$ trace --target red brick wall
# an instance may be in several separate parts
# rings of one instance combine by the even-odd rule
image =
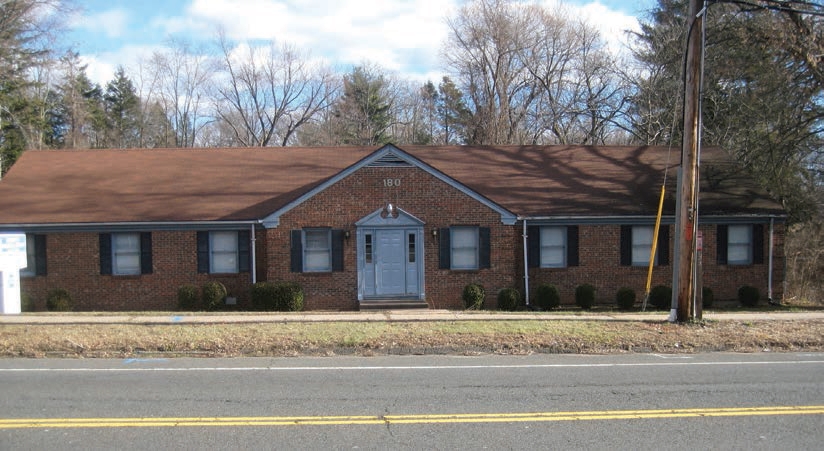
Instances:
[[[183,284],[193,284],[199,287],[209,280],[217,280],[223,283],[232,296],[237,296],[241,305],[248,300],[249,273],[221,275],[197,274],[196,231],[179,232],[152,232],[152,247],[153,273],[133,276],[101,275],[99,259],[99,233],[55,233],[47,235],[47,276],[21,277],[22,291],[31,297],[37,310],[44,310],[47,293],[54,288],[67,289],[73,300],[74,310],[85,311],[175,310],[177,306],[177,289]]]
[[[512,247],[514,227],[502,225],[500,214],[483,205],[422,170],[415,168],[363,168],[320,193],[282,216],[279,228],[267,230],[267,241],[274,244],[269,246],[267,279],[272,281],[285,280],[297,281],[304,287],[307,309],[336,309],[349,310],[357,308],[357,255],[355,222],[390,203],[424,222],[425,290],[427,303],[434,308],[463,308],[461,293],[464,285],[477,281],[487,288],[487,307],[495,307],[495,294],[500,288],[516,286],[518,279],[513,270],[516,254]],[[344,271],[331,273],[290,273],[289,234],[291,230],[305,227],[329,227],[347,230],[351,234],[344,244]],[[438,269],[438,239],[432,235],[432,230],[453,225],[468,225],[489,227],[491,234],[491,268],[474,271],[454,271]],[[384,179],[393,179],[393,186],[385,186]],[[399,186],[394,186],[396,180],[400,181]]]
[[[635,290],[639,303],[644,297],[648,266],[620,266],[620,225],[615,225],[579,226],[579,266],[564,268],[530,268],[530,290],[532,294],[540,283],[554,284],[560,291],[562,304],[574,304],[574,291],[577,286],[584,283],[592,284],[597,288],[596,298],[598,303],[614,304],[617,290],[623,286]],[[711,288],[716,300],[732,300],[737,298],[737,289],[743,285],[752,285],[760,290],[762,301],[766,300],[768,291],[769,227],[764,227],[764,263],[749,265],[718,265],[716,258],[716,225],[707,225],[700,228],[703,233],[703,286]],[[784,224],[775,224],[773,267],[773,299],[780,299],[783,293],[784,265],[783,244]],[[654,267],[651,286],[662,285],[671,287],[674,261],[674,226],[665,226],[670,228],[670,260],[668,265]]]
[[[523,288],[523,248],[521,224],[506,226],[501,224],[501,215],[418,168],[362,168],[282,216],[279,227],[256,232],[256,257],[259,281],[295,280],[305,288],[307,310],[354,310],[358,308],[357,293],[356,229],[354,223],[389,203],[424,221],[425,295],[430,308],[462,309],[461,291],[467,283],[481,283],[487,290],[486,308],[495,308],[497,291],[505,287]],[[23,292],[31,296],[37,309],[45,309],[46,292],[57,287],[67,289],[74,299],[75,310],[174,310],[177,306],[177,288],[184,284],[200,286],[208,280],[218,280],[226,285],[231,295],[237,297],[241,308],[248,306],[248,292],[251,282],[251,274],[223,275],[197,274],[196,231],[152,232],[154,274],[135,276],[101,276],[99,266],[98,233],[54,233],[47,236],[48,275],[22,278]],[[583,226],[579,227],[579,266],[559,269],[530,269],[530,292],[542,282],[555,284],[559,288],[563,304],[574,304],[574,288],[584,282],[596,285],[598,303],[613,303],[617,289],[624,286],[634,288],[640,300],[643,295],[647,271],[646,267],[620,267],[620,226]],[[328,227],[347,230],[351,236],[344,243],[344,271],[329,273],[290,273],[290,231],[305,227]],[[433,230],[454,225],[489,226],[491,234],[491,268],[474,271],[439,270],[438,238],[432,235]],[[704,237],[704,285],[712,289],[717,299],[734,299],[740,285],[754,284],[766,299],[769,228],[764,226],[765,264],[734,266],[716,265],[715,226],[702,226]],[[783,292],[784,268],[783,246],[784,225],[776,224],[773,298],[780,299]],[[654,268],[653,285],[671,285],[673,251],[670,243],[670,265]],[[392,186],[386,186],[384,179],[393,179]]]

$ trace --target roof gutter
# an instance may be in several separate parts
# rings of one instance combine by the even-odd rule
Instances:
[[[52,232],[81,232],[122,231],[136,232],[141,231],[169,231],[192,230],[234,230],[262,224],[261,220],[255,219],[253,220],[211,221],[192,221],[188,222],[176,221],[144,222],[111,222],[89,223],[36,223],[0,224],[0,231],[34,231],[47,233]]]

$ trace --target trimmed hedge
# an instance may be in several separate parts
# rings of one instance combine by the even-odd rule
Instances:
[[[541,284],[536,287],[535,294],[535,304],[543,310],[550,310],[560,306],[560,293],[556,286],[549,284]]]
[[[183,311],[192,311],[200,309],[200,301],[201,299],[198,287],[190,284],[179,286],[177,293],[178,308]]]
[[[747,285],[741,286],[738,291],[738,299],[741,305],[747,307],[753,307],[757,306],[760,296],[759,290],[755,287]]]
[[[522,306],[522,298],[519,291],[513,288],[504,288],[499,291],[497,298],[498,309],[504,311],[515,311]]]
[[[711,308],[714,303],[714,294],[712,290],[708,287],[704,286],[702,289],[702,308]]]
[[[465,286],[462,293],[462,299],[464,302],[465,309],[470,310],[478,310],[482,309],[485,296],[485,288],[481,285],[476,283],[472,283]]]
[[[616,304],[620,310],[631,310],[634,308],[636,300],[636,295],[635,291],[631,288],[627,287],[622,287],[617,291],[616,296]]]
[[[48,292],[46,300],[46,304],[47,310],[60,312],[71,311],[73,306],[73,302],[68,290],[61,288],[57,288]]]
[[[252,286],[251,293],[251,300],[253,308],[260,311],[302,311],[304,307],[304,293],[302,288],[299,284],[292,282],[281,282],[277,283],[267,282],[258,282]]]
[[[215,281],[205,282],[202,288],[202,298],[204,309],[211,311],[219,309],[224,305],[224,301],[228,294],[226,287],[221,282]]]
[[[657,309],[668,310],[671,308],[672,302],[672,288],[663,285],[659,285],[652,288],[649,295],[649,304]]]
[[[593,307],[595,302],[595,295],[596,289],[593,285],[589,284],[583,284],[576,287],[575,294],[575,301],[576,305],[585,310],[587,310]]]

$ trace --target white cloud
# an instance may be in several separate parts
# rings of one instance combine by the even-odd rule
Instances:
[[[160,50],[162,47],[158,45],[154,46],[141,46],[129,45],[112,52],[103,52],[92,56],[86,55],[79,55],[82,63],[87,65],[86,73],[91,81],[98,84],[105,89],[105,85],[114,78],[114,74],[118,66],[124,66],[128,75],[138,89],[142,81],[138,79],[140,75],[140,65],[149,59],[153,52]]]
[[[74,27],[84,29],[90,32],[97,33],[102,33],[108,38],[115,38],[123,36],[128,27],[129,19],[127,11],[121,8],[117,8],[90,15],[77,17],[72,22]]]
[[[627,47],[628,40],[627,31],[640,31],[640,25],[637,18],[622,12],[611,9],[596,0],[588,3],[573,4],[556,0],[546,0],[542,3],[549,9],[562,8],[569,12],[571,18],[581,18],[598,31],[613,54],[622,54]]]

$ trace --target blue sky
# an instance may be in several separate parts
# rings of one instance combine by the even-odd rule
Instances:
[[[160,49],[172,38],[205,44],[213,43],[218,28],[223,28],[229,38],[238,41],[272,41],[292,44],[335,67],[347,68],[365,61],[377,63],[386,70],[406,78],[438,80],[443,72],[439,65],[438,54],[446,32],[443,18],[459,4],[460,0],[128,0],[78,0],[79,11],[69,21],[68,41],[88,65],[89,76],[96,82],[105,83],[119,64],[132,69],[153,52]],[[653,0],[561,0],[569,10],[572,17],[585,17],[617,46],[622,30],[637,27],[637,18],[657,3]],[[539,0],[548,5],[559,0]]]

